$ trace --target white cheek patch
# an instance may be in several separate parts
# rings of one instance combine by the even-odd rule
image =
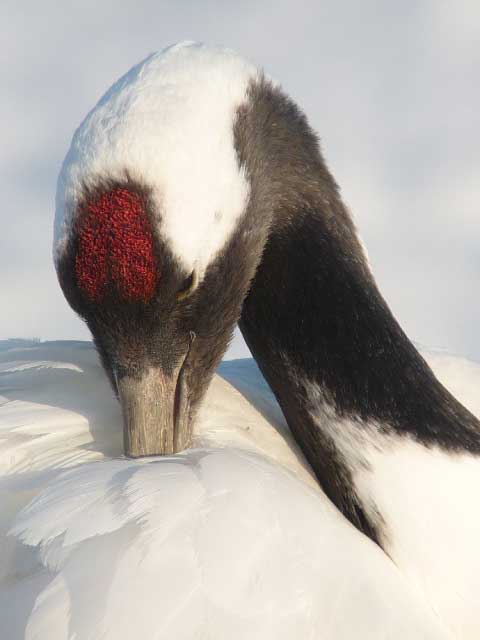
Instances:
[[[183,43],[152,55],[132,69],[112,86],[76,131],[58,179],[54,236],[54,256],[56,263],[65,250],[83,185],[92,187],[105,179],[122,180],[126,173],[152,190],[159,231],[186,270],[196,269],[200,275],[227,241],[246,205],[249,193],[249,185],[243,169],[239,167],[234,144],[234,124],[237,108],[246,101],[249,82],[258,78],[258,70],[231,51],[192,43]]]

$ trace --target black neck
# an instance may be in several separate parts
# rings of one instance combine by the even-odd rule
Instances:
[[[340,431],[343,418],[360,429],[373,425],[385,432],[413,438],[426,446],[437,446],[449,451],[480,453],[480,426],[477,420],[445,390],[400,328],[379,292],[371,275],[350,216],[343,205],[338,189],[321,156],[315,136],[302,113],[282,91],[263,79],[250,87],[250,102],[239,111],[235,134],[239,162],[246,167],[251,183],[250,208],[258,222],[271,219],[271,231],[262,258],[243,308],[240,324],[244,337],[281,406],[291,429],[325,490],[338,507],[360,528],[377,540],[374,524],[369,522],[356,495],[349,467],[335,443],[335,431],[322,431],[322,418],[333,416]]]
[[[349,470],[336,450],[334,441],[323,433],[315,416],[326,412],[340,419],[347,418],[361,430],[366,424],[379,425],[386,432],[412,437],[427,446],[438,446],[450,451],[467,451],[480,453],[480,426],[477,420],[446,391],[400,328],[378,290],[369,270],[353,226],[333,185],[316,203],[301,196],[287,226],[273,227],[250,292],[244,304],[240,326],[246,341],[277,398],[292,430],[328,495],[353,522],[375,540],[377,536],[373,523],[369,523],[356,496]]]

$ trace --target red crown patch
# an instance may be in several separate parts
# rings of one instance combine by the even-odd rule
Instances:
[[[118,294],[123,300],[135,302],[149,302],[154,292],[158,275],[151,228],[141,197],[125,188],[115,188],[103,194],[87,204],[86,210],[77,224],[78,250],[75,261],[75,270],[77,283],[84,296],[92,302],[101,302],[110,286],[114,286]]]

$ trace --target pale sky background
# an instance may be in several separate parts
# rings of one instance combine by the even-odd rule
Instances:
[[[112,82],[149,53],[185,38],[227,45],[265,68],[298,102],[321,137],[324,153],[361,230],[379,286],[409,336],[422,344],[444,348],[480,360],[480,303],[478,298],[480,269],[480,2],[476,0],[393,0],[261,1],[150,1],[124,2],[82,1],[2,2],[0,6],[1,68],[0,133],[0,184],[1,192],[0,277],[1,296],[0,337],[37,337],[43,339],[88,338],[88,332],[63,299],[50,258],[56,177],[75,128]],[[246,348],[237,336],[229,355],[246,355]]]

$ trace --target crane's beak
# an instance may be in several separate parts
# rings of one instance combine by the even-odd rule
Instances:
[[[127,456],[133,457],[174,454],[188,447],[190,440],[188,408],[188,396],[182,368],[177,376],[166,375],[161,369],[151,368],[139,378],[126,375],[117,380],[118,395],[122,406],[124,429],[124,449]]]
[[[186,373],[186,364],[195,335],[191,331],[189,348],[183,360],[178,366],[168,373],[160,367],[152,367],[142,373],[115,375],[117,391],[122,408],[124,429],[124,448],[126,456],[135,457],[172,454],[183,450],[189,446],[191,439],[190,405]]]

